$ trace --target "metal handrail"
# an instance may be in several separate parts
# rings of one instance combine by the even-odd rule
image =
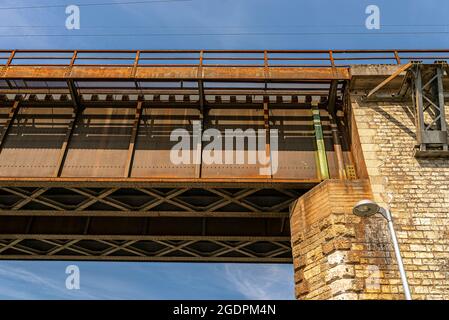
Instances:
[[[414,60],[449,60],[449,49],[434,49],[430,50],[420,49],[361,50],[28,50],[21,49],[17,50],[0,50],[0,66],[93,66],[116,67],[174,67],[179,66],[202,67],[206,68],[210,66],[217,67],[289,67],[346,67],[350,64],[367,64],[374,60],[378,64],[399,64]],[[310,64],[311,60],[315,64]]]

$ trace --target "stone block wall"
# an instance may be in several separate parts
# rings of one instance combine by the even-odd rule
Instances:
[[[365,103],[358,95],[351,95],[351,106],[353,127],[360,139],[360,144],[373,194],[374,200],[385,205],[390,205],[397,232],[405,266],[409,279],[413,299],[449,299],[449,159],[416,159],[413,155],[413,149],[416,142],[415,117],[411,102],[402,104],[380,103]],[[447,118],[449,113],[446,106]]]
[[[402,295],[402,289],[394,258],[392,254],[387,228],[383,218],[375,217],[368,219],[362,219],[352,214],[352,206],[361,199],[371,198],[371,188],[368,180],[327,180],[304,195],[291,207],[291,225],[296,299],[400,299]]]
[[[351,123],[350,132],[351,147],[357,167],[358,180],[347,181],[329,180],[316,187],[300,198],[291,209],[291,219],[292,241],[295,275],[296,298],[301,299],[404,299],[403,292],[397,265],[385,220],[379,216],[362,219],[352,214],[352,207],[359,199],[370,198],[384,206],[390,206],[410,286],[413,299],[449,299],[449,159],[416,159],[412,153],[416,143],[415,116],[410,103],[399,104],[363,102],[362,97],[352,93],[346,112]]]

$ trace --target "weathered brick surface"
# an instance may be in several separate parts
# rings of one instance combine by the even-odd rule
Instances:
[[[368,174],[375,200],[386,205],[389,192],[393,195],[390,204],[404,260],[405,268],[408,273],[413,299],[449,299],[449,160],[441,159],[414,159],[413,148],[416,142],[414,113],[410,104],[362,103],[359,97],[353,95],[351,105]],[[398,281],[395,277],[391,278],[389,274],[384,274],[382,282],[389,283]]]
[[[296,295],[298,299],[389,299],[402,297],[397,293],[401,290],[397,269],[391,256],[387,230],[382,218],[362,219],[352,214],[352,207],[358,200],[371,197],[370,185],[368,180],[343,181],[338,180],[327,180],[300,198],[292,209],[291,222],[293,254],[295,273]],[[383,281],[386,274],[392,276],[392,282]]]
[[[298,299],[404,299],[402,286],[386,223],[380,216],[363,219],[354,216],[351,212],[352,206],[360,199],[371,198],[382,205],[391,208],[413,299],[449,299],[449,160],[439,159],[418,160],[413,157],[413,149],[416,144],[414,114],[409,104],[399,105],[364,103],[353,94],[349,109],[353,121],[351,135],[355,157],[358,164],[357,172],[361,180],[349,181],[327,180],[299,199],[291,213],[291,226],[295,273],[296,295]]]

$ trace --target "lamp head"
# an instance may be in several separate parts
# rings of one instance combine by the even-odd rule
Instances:
[[[358,216],[362,217],[366,217],[371,216],[377,213],[378,213],[380,208],[378,204],[370,200],[360,200],[353,208],[353,213]]]

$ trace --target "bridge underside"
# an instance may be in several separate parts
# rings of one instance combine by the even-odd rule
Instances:
[[[218,183],[200,183],[168,184],[141,182],[80,182],[8,181],[3,180],[0,195],[2,210],[0,218],[0,259],[112,260],[151,261],[192,261],[291,262],[290,230],[289,225],[289,205],[312,185],[258,183],[258,182],[234,184]]]

